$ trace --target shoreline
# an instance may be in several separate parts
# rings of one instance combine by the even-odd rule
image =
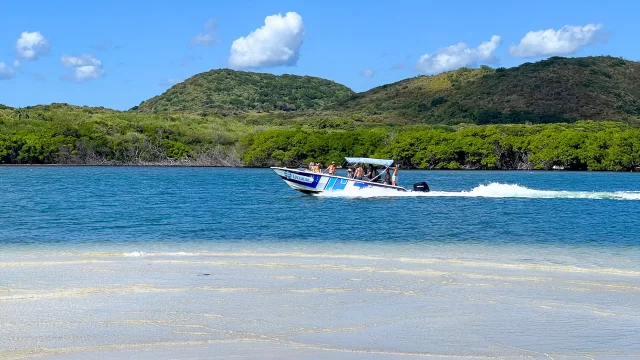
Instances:
[[[174,168],[226,168],[249,169],[270,169],[270,167],[242,166],[209,165],[187,164],[178,164],[150,163],[148,164],[0,164],[0,168],[5,167],[94,167],[125,167]],[[639,173],[640,169],[627,171],[603,170],[586,170],[564,169],[480,169],[478,168],[440,169],[401,168],[401,171],[441,171],[464,172],[486,171],[491,172],[507,171],[522,172],[568,172],[573,173],[577,172],[582,173]]]

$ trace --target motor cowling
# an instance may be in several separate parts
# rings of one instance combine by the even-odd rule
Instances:
[[[413,191],[420,192],[428,192],[431,190],[426,182],[418,182],[413,185]]]

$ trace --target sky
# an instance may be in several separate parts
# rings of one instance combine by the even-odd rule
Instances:
[[[640,2],[628,0],[611,2],[580,0],[523,2],[519,1],[333,1],[265,1],[160,1],[85,1],[67,0],[63,2],[33,0],[28,2],[8,1],[1,6],[0,35],[0,104],[18,107],[57,102],[126,110],[192,76],[213,69],[224,68],[280,74],[284,73],[322,77],[345,85],[358,92],[418,75],[430,75],[463,67],[476,67],[482,65],[510,67],[555,56],[577,56],[610,55],[638,61],[640,54],[637,38],[640,34]]]

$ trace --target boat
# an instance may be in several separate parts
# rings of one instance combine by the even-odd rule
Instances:
[[[381,182],[372,181],[368,179],[358,180],[351,178],[323,173],[317,173],[308,169],[300,168],[295,169],[283,167],[270,167],[285,183],[295,190],[307,194],[317,194],[325,192],[335,192],[368,189],[383,189],[402,192],[412,191],[403,187],[385,184]],[[394,163],[394,160],[369,158],[350,157],[346,157],[345,160],[348,164],[376,165],[385,167],[385,169],[379,172],[378,180]],[[429,187],[425,182],[414,184],[414,191],[429,191]]]

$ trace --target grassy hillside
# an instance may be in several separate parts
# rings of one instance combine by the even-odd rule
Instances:
[[[237,71],[226,69],[220,69],[198,74],[172,87],[164,93],[160,95],[143,102],[132,110],[149,113],[158,112],[242,112],[250,111],[265,112],[272,111],[317,110],[344,100],[355,93],[349,88],[331,81],[319,78],[306,76],[286,75],[277,76],[271,74]]]
[[[564,58],[556,57],[539,62],[529,63],[508,69],[502,68],[494,69],[484,66],[479,69],[461,69],[432,76],[421,76],[382,86],[354,96],[348,100],[339,104],[336,109],[369,117],[395,122],[425,123],[474,123],[478,124],[499,123],[535,123],[570,122],[580,119],[607,120],[636,122],[640,116],[640,63],[611,57]]]

